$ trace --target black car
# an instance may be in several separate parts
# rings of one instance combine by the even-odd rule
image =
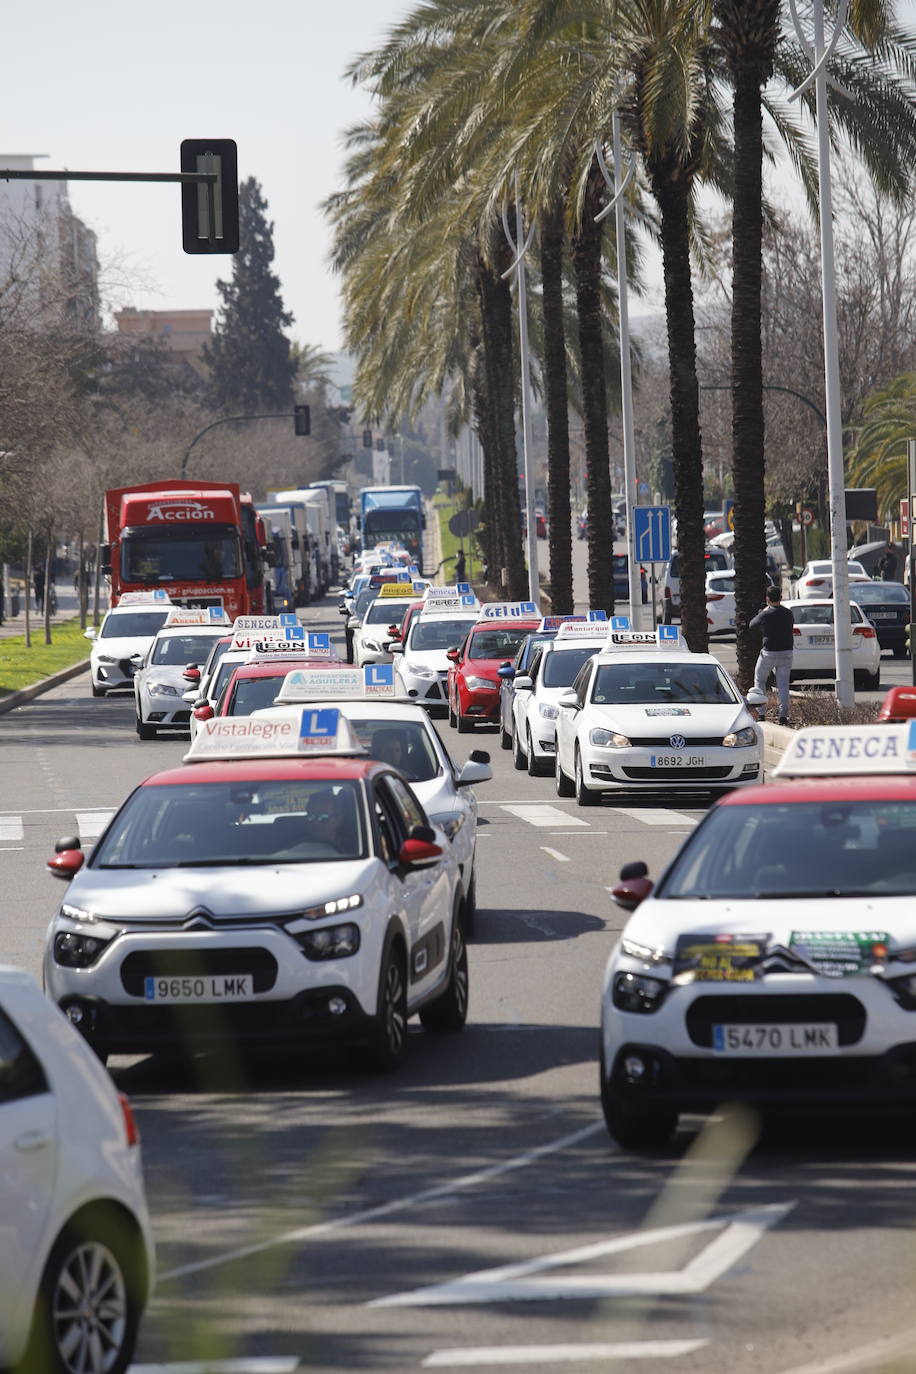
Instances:
[[[628,601],[629,597],[628,562],[628,554],[612,554],[613,574],[613,591],[615,601]],[[640,567],[641,603],[646,604],[648,600],[648,587],[645,567]]]
[[[881,649],[891,649],[895,657],[902,658],[907,655],[906,634],[910,619],[910,598],[908,589],[901,583],[894,582],[873,581],[869,582],[855,582],[850,584],[850,600],[858,604],[868,619],[874,626]]]

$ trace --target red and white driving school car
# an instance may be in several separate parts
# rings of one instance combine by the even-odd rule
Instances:
[[[541,618],[535,603],[530,602],[488,603],[482,607],[478,621],[471,628],[463,644],[448,651],[447,656],[451,663],[447,680],[449,723],[457,727],[460,734],[470,732],[477,723],[495,723],[499,716],[500,687],[499,666],[512,662],[524,638],[538,629]]]

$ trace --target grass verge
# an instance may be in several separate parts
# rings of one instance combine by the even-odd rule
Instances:
[[[52,644],[45,645],[43,627],[40,622],[32,631],[32,647],[26,647],[24,635],[0,640],[0,697],[25,688],[63,669],[89,658],[89,643],[84,637],[78,619],[52,625]]]
[[[440,492],[432,499],[440,525],[442,557],[444,561],[441,573],[441,581],[446,584],[454,580],[454,559],[463,544],[466,560],[466,575],[469,580],[479,578],[482,570],[480,554],[473,536],[460,539],[449,530],[448,521],[459,509],[464,509],[464,498],[450,498]]]

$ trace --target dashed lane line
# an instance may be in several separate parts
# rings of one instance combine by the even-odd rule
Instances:
[[[502,804],[502,809],[533,826],[541,828],[554,827],[561,825],[572,827],[588,827],[589,823],[577,817],[569,817],[557,807],[542,803],[526,804]]]
[[[447,1368],[487,1366],[530,1366],[540,1364],[554,1364],[643,1359],[676,1358],[693,1353],[708,1344],[707,1339],[684,1339],[613,1342],[584,1345],[559,1345],[461,1348],[434,1351],[423,1361],[422,1368]]]
[[[568,857],[557,850],[547,846],[540,846],[543,852],[554,858],[557,862],[561,862],[565,863],[570,861]]]

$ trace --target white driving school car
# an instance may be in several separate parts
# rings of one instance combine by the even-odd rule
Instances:
[[[124,593],[118,605],[107,611],[98,630],[90,627],[83,633],[92,643],[90,654],[90,673],[92,696],[105,696],[110,690],[132,689],[137,655],[144,655],[152,640],[165,623],[171,604],[165,591],[156,591]]]
[[[877,1106],[914,1109],[916,1094],[916,721],[906,725],[862,725],[798,730],[769,785],[733,793],[712,808],[653,887],[643,862],[625,864],[612,895],[631,915],[607,964],[602,997],[601,1094],[608,1129],[624,1145],[661,1144],[673,1132],[680,1112],[710,1111],[733,1099],[776,1108],[860,1110]]]
[[[183,766],[153,775],[135,790],[118,811],[86,860],[73,838],[60,840],[50,870],[72,882],[50,926],[44,960],[45,990],[101,1055],[215,1047],[238,1041],[282,1042],[296,1048],[322,1037],[363,1044],[376,1067],[395,1068],[405,1052],[407,1019],[416,1012],[428,1031],[460,1031],[467,1014],[468,976],[458,863],[446,834],[434,828],[404,777],[369,757],[336,709],[308,707],[270,717],[218,717],[202,724]]]
[[[514,766],[520,770],[526,768],[530,775],[554,772],[556,722],[560,695],[569,690],[585,662],[603,650],[607,642],[608,628],[605,613],[588,611],[588,619],[566,620],[558,626],[555,639],[545,641],[536,650],[527,672],[514,678],[512,706]]]
[[[762,781],[762,729],[750,712],[732,679],[711,654],[692,654],[682,645],[678,627],[660,625],[656,633],[617,628],[613,619],[605,650],[586,661],[571,689],[557,698],[555,781],[559,796],[575,796],[580,805],[596,805],[604,791],[625,789],[634,792],[717,791],[747,786]]]
[[[480,604],[467,583],[453,586],[430,588],[425,595],[423,610],[411,619],[405,641],[390,644],[398,678],[404,694],[431,708],[447,709],[448,649],[461,645],[480,615]]]

